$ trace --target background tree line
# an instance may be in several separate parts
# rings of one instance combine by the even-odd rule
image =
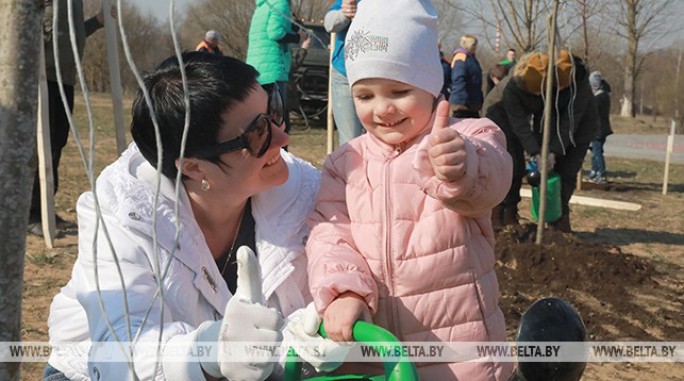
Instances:
[[[681,27],[677,21],[684,13],[684,3],[676,0],[563,0],[559,17],[559,44],[587,60],[592,70],[600,70],[612,86],[613,112],[628,115],[648,113],[670,116],[684,112],[684,99],[679,95],[684,89],[681,77],[681,58],[684,43]],[[521,54],[531,51],[546,51],[546,26],[552,0],[433,0],[440,17],[440,43],[447,58],[458,46],[458,40],[463,33],[474,34],[480,41],[477,56],[485,72],[500,60],[510,46]],[[192,50],[209,28],[222,34],[221,47],[225,54],[244,59],[247,51],[247,36],[255,2],[251,0],[199,0],[187,7],[185,13],[174,16],[175,28],[183,50]],[[129,48],[139,70],[147,70],[174,52],[169,22],[142,12],[134,6],[132,0],[123,0],[121,18],[126,30]],[[103,32],[88,39],[84,63],[89,89],[107,92],[109,79]],[[297,20],[308,23],[320,23],[333,0],[292,0],[293,15]],[[138,88],[120,46],[121,76],[125,91],[130,94]],[[100,2],[88,2],[86,11],[88,15],[94,14]]]

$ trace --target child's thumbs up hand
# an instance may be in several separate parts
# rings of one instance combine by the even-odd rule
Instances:
[[[429,148],[428,153],[435,175],[439,180],[446,181],[454,181],[458,180],[464,176],[466,171],[466,152],[465,143],[461,136],[455,129],[449,128],[449,105],[447,101],[441,99],[436,108],[432,129],[429,139]]]

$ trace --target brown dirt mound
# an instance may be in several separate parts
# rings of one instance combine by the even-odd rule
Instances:
[[[507,321],[509,337],[514,337],[521,316],[534,301],[544,297],[560,297],[570,302],[578,311],[586,324],[589,340],[596,341],[629,340],[673,340],[684,337],[681,325],[676,322],[681,299],[684,294],[684,283],[674,280],[659,273],[649,261],[624,252],[617,246],[607,246],[583,242],[572,235],[545,229],[543,246],[534,244],[537,226],[533,223],[516,226],[510,226],[497,232],[496,254],[497,258],[497,274],[501,289],[501,306]],[[644,308],[654,300],[664,301],[657,307]]]

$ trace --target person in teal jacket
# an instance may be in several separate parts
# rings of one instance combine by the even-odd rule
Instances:
[[[271,90],[272,86],[277,85],[282,96],[283,101],[287,102],[287,89],[289,74],[291,66],[291,54],[289,44],[294,43],[298,44],[305,40],[307,34],[291,23],[292,15],[289,0],[256,0],[256,8],[252,17],[248,37],[248,46],[246,62],[259,72],[258,82],[267,90]],[[285,131],[289,133],[290,127],[287,104],[285,103]]]

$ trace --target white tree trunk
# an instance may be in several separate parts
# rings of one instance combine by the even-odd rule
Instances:
[[[628,117],[632,117],[633,115],[633,104],[632,100],[627,97],[627,95],[623,95],[622,99],[620,100],[621,106],[621,110],[620,115],[623,116]]]
[[[0,3],[0,82],[0,243],[0,303],[2,310],[0,317],[0,342],[21,341],[21,302],[22,298],[26,227],[36,164],[35,143],[38,95],[39,44],[42,44],[42,18],[44,2],[35,0],[7,0]],[[19,381],[19,362],[0,363],[0,380]]]

